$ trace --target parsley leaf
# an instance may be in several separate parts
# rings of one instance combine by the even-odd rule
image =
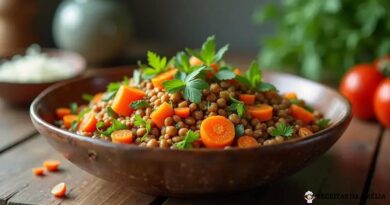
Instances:
[[[280,123],[280,125],[279,123],[273,131],[272,129],[271,135],[275,137],[278,136],[283,136],[288,138],[291,137],[294,132],[294,128],[292,126],[288,126],[284,123]]]
[[[78,110],[78,104],[75,102],[71,102],[73,103],[70,103],[69,107],[71,111],[71,114],[77,114]]]
[[[77,120],[73,120],[75,121],[72,121],[70,129],[70,131],[75,132],[77,129],[78,125],[78,121]]]
[[[88,102],[90,102],[93,98],[95,96],[88,94],[84,94],[82,95],[82,99],[83,99]]]
[[[245,114],[246,110],[246,108],[243,102],[240,101],[236,99],[231,96],[230,95],[230,99],[232,102],[230,106],[229,105],[229,110],[232,111],[238,112],[237,113],[240,118],[241,117]]]
[[[244,126],[241,124],[239,124],[235,126],[235,136],[238,137],[242,136],[244,133]]]
[[[165,81],[163,84],[163,85],[167,92],[172,93],[174,93],[182,90],[186,85],[186,84],[183,80],[173,79],[174,80]]]
[[[97,121],[96,128],[100,133],[101,130],[100,129],[104,126],[104,122],[103,121],[99,121],[98,123]]]
[[[275,86],[269,83],[263,82],[261,82],[261,83],[256,86],[258,87],[256,87],[258,91],[264,92],[271,91],[277,91],[277,90]]]
[[[182,72],[182,74],[175,75],[175,78],[182,78],[180,79],[175,79],[167,81],[164,82],[163,85],[167,92],[172,93],[183,91],[183,95],[185,99],[195,103],[199,103],[201,101],[202,95],[202,90],[207,88],[208,86],[207,82],[202,79],[198,78],[195,78],[207,67],[203,66],[186,76]]]
[[[297,105],[301,107],[310,112],[312,112],[315,110],[310,106],[305,104],[303,100],[297,99],[290,99],[290,103],[293,104]]]
[[[236,74],[229,70],[222,70],[218,71],[216,74],[215,72],[215,77],[219,80],[227,80],[234,79],[236,75]]]
[[[139,101],[135,101],[130,104],[130,107],[135,110],[141,108],[145,108],[150,106],[151,105],[147,102],[149,101],[143,100],[137,100]]]
[[[320,130],[322,130],[328,127],[330,123],[330,119],[321,119],[317,121],[316,120],[316,124],[319,126]]]
[[[133,72],[133,81],[134,85],[139,85],[141,83],[142,77],[141,72],[137,69],[136,68]]]
[[[175,67],[179,69],[181,71],[185,73],[189,73],[193,71],[192,70],[189,61],[189,57],[185,52],[181,51],[176,54],[175,61]]]
[[[146,128],[146,132],[141,138],[141,142],[146,141],[147,137],[150,132],[151,128],[151,123],[145,120],[139,115],[137,115],[139,114],[135,115],[134,120],[134,125],[139,127],[143,127],[142,126]]]
[[[181,141],[174,144],[175,147],[179,149],[185,149],[192,148],[192,143],[199,139],[199,135],[198,133],[191,130],[190,129],[187,133],[185,139]]]
[[[119,130],[127,129],[127,126],[119,121],[119,120],[114,119],[111,126],[109,128],[108,127],[106,131],[102,132],[102,134],[106,136],[110,136],[112,132]]]
[[[167,70],[168,69],[167,58],[165,57],[161,57],[155,53],[151,51],[148,51],[147,54],[147,58],[149,66],[150,67],[144,67],[143,70],[143,78],[148,79],[149,79]]]
[[[262,81],[262,73],[258,63],[255,61],[253,61],[250,66],[248,70],[248,71],[245,72],[243,76],[239,75],[236,75],[235,78],[239,83],[246,85],[251,89],[253,89],[261,92],[272,91],[277,91],[276,87],[274,85]]]
[[[110,107],[107,107],[107,112],[108,116],[113,117],[117,115],[115,111]]]
[[[207,65],[209,66],[213,63],[219,62],[221,60],[228,49],[229,45],[226,45],[221,48],[216,52],[216,47],[215,36],[209,36],[203,44],[201,50],[198,52],[187,48],[186,51],[191,55],[196,57]]]

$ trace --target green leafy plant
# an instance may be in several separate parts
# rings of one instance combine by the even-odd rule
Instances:
[[[248,86],[250,89],[254,89],[259,91],[266,92],[264,91],[276,90],[275,86],[271,85],[273,84],[267,83],[262,81],[262,73],[259,64],[255,61],[253,61],[250,66],[248,70],[242,76],[240,75],[236,75],[235,79],[239,82],[244,84]]]
[[[131,108],[137,110],[135,109],[145,108],[150,106],[149,102],[145,100],[137,100],[139,101],[135,101],[130,104],[130,106]]]
[[[246,108],[244,103],[236,99],[231,96],[230,95],[230,99],[232,102],[228,109],[233,112],[236,112],[237,113],[239,117],[241,117],[245,114]]]
[[[207,67],[203,66],[196,70],[191,73],[187,75],[185,73],[179,72],[179,74],[175,75],[175,79],[164,82],[163,85],[167,92],[172,93],[183,91],[183,95],[185,99],[195,103],[199,103],[201,101],[202,95],[202,90],[207,88],[208,87],[208,83],[202,79],[197,77]]]
[[[325,0],[321,1],[295,0],[282,0],[282,3],[272,3],[259,9],[255,14],[255,20],[260,23],[271,22],[276,24],[276,34],[263,39],[263,45],[260,56],[261,66],[269,68],[281,68],[298,72],[312,79],[319,80],[324,76],[328,79],[338,79],[349,68],[355,64],[367,61],[371,61],[376,58],[388,54],[390,50],[390,7],[388,0],[362,0],[358,1],[348,0]]]
[[[119,130],[128,129],[126,125],[122,123],[118,120],[114,119],[112,122],[112,125],[105,130],[100,133],[106,136],[110,136],[112,132]],[[102,122],[101,124],[99,121],[97,125],[96,125],[99,130],[102,126],[103,128],[104,123]]]
[[[141,64],[139,65],[143,70],[143,76],[141,76],[145,79],[149,79],[159,74],[168,70],[168,65],[167,58],[165,57],[161,57],[155,53],[151,51],[148,51],[147,54],[147,59],[149,66],[146,66]]]
[[[294,128],[292,126],[288,126],[284,123],[281,123],[277,125],[273,131],[272,129],[271,135],[275,137],[277,136],[281,136],[289,138],[290,137],[291,137],[294,132]]]
[[[211,36],[207,38],[207,40],[203,44],[201,50],[198,52],[194,50],[187,48],[186,50],[190,55],[194,56],[200,60],[208,66],[209,66],[213,63],[220,62],[218,61],[222,60],[223,56],[228,49],[229,45],[228,44],[222,47],[217,51],[216,52],[216,47],[215,36]]]
[[[184,140],[181,141],[174,144],[175,147],[179,149],[185,149],[192,148],[192,143],[199,139],[199,135],[198,133],[191,130],[189,130],[186,135],[184,139]]]
[[[141,138],[141,142],[142,142],[146,141],[149,133],[150,133],[151,129],[151,123],[148,121],[144,120],[141,116],[137,114],[136,116],[135,114],[134,121],[134,125],[140,127],[145,127],[146,131],[146,132]]]
[[[324,129],[328,127],[330,123],[330,119],[321,119],[317,121],[316,122],[317,126],[318,125],[320,130]]]

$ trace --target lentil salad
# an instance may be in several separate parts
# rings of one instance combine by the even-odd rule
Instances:
[[[280,94],[274,85],[263,81],[261,71],[257,63],[252,61],[247,72],[243,73],[237,68],[226,63],[223,59],[223,55],[228,49],[228,44],[217,50],[214,36],[208,38],[200,50],[187,49],[178,53],[170,61],[150,51],[147,53],[148,65],[139,63],[139,69],[134,70],[132,79],[125,77],[123,81],[110,83],[106,91],[91,95],[85,94],[81,97],[89,102],[84,105],[70,104],[69,108],[61,107],[56,110],[57,119],[56,123],[59,127],[84,136],[110,141],[116,143],[133,144],[139,146],[177,149],[200,148],[223,148],[238,147],[242,148],[267,146],[282,143],[292,139],[309,137],[315,133],[328,127],[330,123],[328,119],[323,118],[322,114],[308,105],[293,92]]]

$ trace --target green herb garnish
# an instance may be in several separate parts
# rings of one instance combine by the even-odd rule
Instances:
[[[70,131],[75,132],[77,130],[78,122],[79,121],[76,120],[72,121],[70,129]]]
[[[293,104],[297,105],[301,107],[310,112],[313,112],[314,111],[313,107],[310,106],[305,104],[303,100],[297,99],[290,99],[290,103]]]
[[[223,71],[222,69],[216,73],[215,76],[218,80],[227,80],[234,79],[236,76],[237,75],[233,72],[229,70],[224,69]]]
[[[101,133],[106,136],[110,136],[112,132],[119,130],[123,130],[129,128],[124,124],[122,123],[118,120],[114,119],[111,126],[109,128],[108,127],[106,131],[102,132]]]
[[[148,101],[144,100],[137,100],[139,101],[135,101],[130,104],[130,107],[135,110],[137,109],[149,107],[150,105]]]
[[[75,102],[71,102],[73,103],[70,103],[69,107],[71,111],[71,114],[77,114],[78,110],[78,104]]]
[[[244,126],[241,124],[239,124],[235,126],[235,137],[239,137],[243,135],[244,133]]]
[[[135,85],[139,85],[140,84],[142,79],[142,75],[140,71],[141,70],[135,69],[133,72],[133,82]]]
[[[146,128],[146,132],[141,138],[141,142],[142,142],[146,141],[147,137],[150,132],[151,128],[151,123],[143,119],[141,116],[137,114],[137,115],[134,116],[134,125],[140,127],[144,127]]]
[[[149,66],[147,66],[141,65],[141,68],[143,68],[143,78],[148,79],[150,79],[156,75],[168,70],[167,58],[158,56],[157,54],[151,51],[148,51],[147,54],[147,58]]]
[[[104,127],[104,122],[103,121],[99,121],[98,123],[97,121],[96,128],[99,132],[101,132],[101,128]]]
[[[229,105],[229,110],[237,113],[239,117],[241,117],[245,114],[246,108],[244,103],[236,99],[231,96],[230,95],[230,99],[232,102],[230,106]]]
[[[321,120],[316,121],[316,123],[319,127],[320,130],[322,130],[328,127],[330,123],[330,119],[319,119]]]
[[[190,73],[194,71],[190,65],[189,61],[189,57],[185,52],[181,51],[182,52],[178,52],[175,57],[175,67],[179,69],[181,71],[185,73]]]
[[[192,148],[192,143],[199,139],[199,135],[198,133],[191,130],[189,130],[186,135],[184,139],[184,140],[181,141],[174,144],[175,147],[179,149],[185,149]]]
[[[194,56],[200,60],[205,63],[205,65],[209,66],[213,63],[216,63],[222,60],[223,56],[228,49],[229,45],[228,44],[224,46],[221,48],[216,52],[216,47],[215,36],[212,36],[207,38],[207,40],[203,44],[201,50],[198,52],[187,48],[186,50],[190,55]]]
[[[288,138],[291,137],[294,132],[294,130],[293,126],[288,126],[284,123],[280,123],[274,128],[276,129],[272,130],[271,135],[275,137],[278,136],[283,136]]]
[[[88,94],[84,94],[82,95],[82,99],[83,99],[88,102],[90,102],[93,98],[95,96]]]
[[[115,111],[110,107],[107,107],[107,112],[108,116],[113,117],[117,115]]]
[[[203,66],[186,76],[185,74],[180,74],[180,79],[175,79],[164,82],[163,85],[167,92],[171,93],[175,93],[181,91],[183,91],[183,95],[185,99],[195,103],[199,103],[201,101],[202,95],[202,90],[207,88],[208,87],[208,83],[202,79],[198,78],[195,78],[207,67]]]

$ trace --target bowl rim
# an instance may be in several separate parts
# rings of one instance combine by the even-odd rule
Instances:
[[[286,142],[269,146],[256,146],[249,148],[245,148],[231,147],[227,149],[220,148],[182,149],[164,149],[157,147],[149,148],[151,147],[142,147],[131,144],[118,144],[77,134],[72,132],[67,131],[47,122],[40,117],[38,113],[38,104],[44,97],[55,90],[64,86],[70,84],[85,80],[90,80],[96,78],[103,78],[110,75],[118,75],[114,72],[100,73],[96,75],[86,76],[79,78],[70,80],[55,84],[47,88],[36,97],[30,106],[30,116],[33,122],[38,124],[54,132],[59,133],[67,138],[72,138],[86,143],[111,149],[119,149],[125,151],[144,151],[148,150],[151,151],[191,153],[205,153],[228,152],[241,152],[258,150],[263,151],[281,149],[285,149],[292,146],[296,146],[308,144],[326,137],[333,131],[344,126],[344,124],[349,122],[352,118],[352,110],[350,102],[345,97],[329,86],[288,73],[268,70],[264,72],[273,75],[284,75],[308,82],[308,83],[312,83],[325,88],[339,97],[346,106],[347,108],[345,115],[338,121],[329,127],[314,134],[309,137],[290,140]],[[122,70],[123,69],[118,69],[115,71]]]
[[[68,77],[63,78],[55,80],[40,82],[16,82],[4,81],[0,81],[0,85],[11,86],[17,85],[18,86],[31,86],[42,85],[47,86],[63,81],[71,80],[77,78],[81,76],[85,73],[87,64],[86,60],[83,56],[78,53],[73,51],[60,49],[52,48],[41,48],[42,53],[45,53],[49,55],[58,54],[62,55],[65,54],[71,56],[76,59],[80,62],[80,66],[74,74]]]

